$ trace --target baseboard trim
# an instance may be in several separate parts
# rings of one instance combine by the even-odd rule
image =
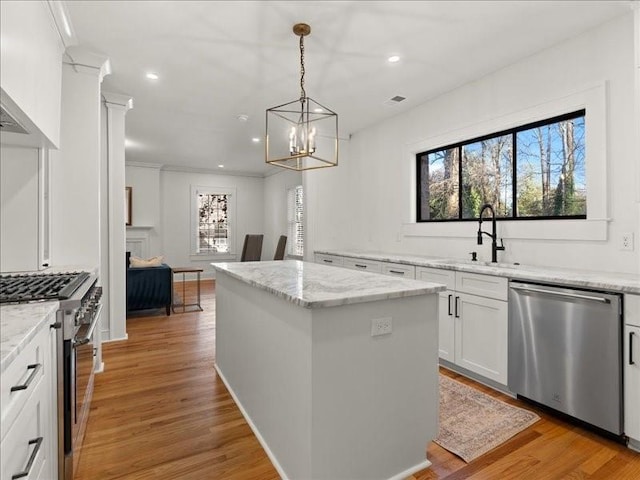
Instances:
[[[282,467],[269,447],[265,439],[264,439],[240,401],[226,379],[224,375],[221,371],[217,363],[214,362],[214,367],[243,416],[259,442],[265,451],[268,457],[276,470],[281,477],[281,480],[289,480]]]
[[[282,467],[264,439],[232,389],[220,369],[217,363],[213,363],[216,371],[226,387],[237,406],[269,458],[277,472],[281,476],[281,480],[289,480]],[[433,465],[429,460],[425,460],[399,473],[392,476],[387,480],[403,480],[412,475]]]
[[[120,338],[115,338],[107,340],[103,340],[102,343],[108,343],[115,342],[124,341],[128,340],[128,334],[125,334],[125,336]]]

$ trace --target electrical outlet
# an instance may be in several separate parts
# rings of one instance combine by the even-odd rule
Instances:
[[[392,330],[392,317],[382,317],[384,318],[372,319],[371,324],[371,336],[378,336],[382,335],[391,334]]]
[[[634,234],[632,233],[622,233],[620,237],[620,250],[627,251],[633,251],[634,249]]]

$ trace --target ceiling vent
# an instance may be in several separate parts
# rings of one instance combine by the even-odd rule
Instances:
[[[30,133],[16,120],[6,111],[4,107],[0,105],[0,130],[3,132],[7,132],[25,134]]]
[[[397,105],[399,103],[407,99],[405,97],[398,95],[397,95],[384,102],[384,105],[391,106]]]

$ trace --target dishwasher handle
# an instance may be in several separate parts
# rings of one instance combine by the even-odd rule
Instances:
[[[539,293],[547,294],[557,296],[587,300],[608,304],[612,303],[609,298],[583,294],[562,291],[556,290],[552,290],[527,286],[523,286],[517,285],[512,284],[510,288],[526,292]]]

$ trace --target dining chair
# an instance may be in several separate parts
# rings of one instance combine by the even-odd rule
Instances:
[[[276,260],[282,260],[284,259],[286,243],[287,241],[287,236],[281,235],[278,242],[274,257],[273,259]]]
[[[247,234],[245,237],[243,248],[240,261],[242,262],[251,261],[261,261],[261,253],[264,234]]]

